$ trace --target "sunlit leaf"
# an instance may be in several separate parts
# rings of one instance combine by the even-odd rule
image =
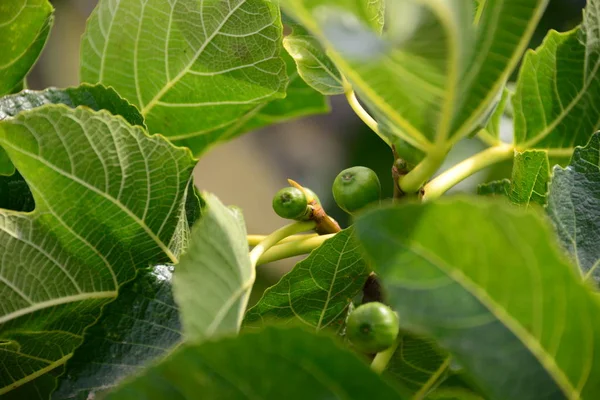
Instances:
[[[278,7],[268,0],[207,0],[202,2],[187,0],[171,2],[160,0],[137,2],[118,0],[101,0],[88,22],[81,49],[81,77],[83,81],[111,86],[140,109],[150,131],[164,134],[176,142],[196,138],[212,134],[211,143],[223,139],[243,119],[250,118],[252,111],[272,100],[284,97],[287,83],[285,64],[280,57],[282,29]],[[203,150],[192,145],[193,153]]]
[[[176,257],[169,247],[181,220],[180,209],[184,203],[195,163],[187,151],[175,148],[159,136],[149,137],[138,127],[131,126],[123,118],[85,108],[72,109],[63,105],[45,105],[0,122],[0,145],[4,147],[31,190],[35,203],[35,210],[30,213],[0,210],[0,246],[2,250],[0,293],[3,299],[0,320],[1,359],[0,378],[0,394],[30,382],[37,385],[40,375],[60,369],[82,342],[84,329],[99,318],[101,307],[116,297],[120,286],[134,277],[137,269],[165,262],[176,262]]]

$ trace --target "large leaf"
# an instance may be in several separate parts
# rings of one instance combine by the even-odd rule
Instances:
[[[362,98],[377,116],[381,126],[400,136],[410,144],[422,150],[427,149],[434,140],[444,140],[449,134],[454,109],[459,95],[458,84],[466,66],[471,44],[472,3],[459,0],[409,3],[410,9],[406,8],[407,3],[386,3],[386,12],[390,19],[400,29],[391,29],[394,35],[379,36],[379,26],[374,22],[373,13],[365,9],[363,1],[321,0],[289,0],[282,2],[282,6],[317,38],[327,50],[328,54]]]
[[[222,204],[213,195],[203,195],[205,203],[202,210],[202,216],[193,229],[190,238],[190,243],[186,253],[182,256],[174,277],[175,297],[180,308],[184,332],[188,340],[199,341],[215,336],[234,334],[238,331],[246,308],[249,296],[255,277],[255,270],[249,258],[245,224],[240,220],[241,214],[233,212]]]
[[[600,283],[600,245],[600,134],[596,133],[585,147],[576,149],[568,167],[563,168],[555,166],[548,197],[548,212],[555,225],[562,243],[572,256],[579,267],[585,279],[593,279]]]
[[[171,136],[170,140],[193,149],[196,154],[200,154],[206,151],[212,146],[220,142],[232,139],[244,133],[269,125],[312,114],[322,114],[329,111],[329,105],[325,97],[308,86],[299,76],[292,58],[286,54],[282,54],[289,76],[289,82],[286,90],[287,96],[283,99],[277,99],[266,103],[262,103],[247,112],[233,124],[199,135],[194,134],[188,135]]]
[[[327,240],[304,260],[299,263],[275,285],[267,289],[258,303],[248,311],[244,323],[250,325],[262,324],[264,322],[301,322],[318,331],[328,327],[338,330],[343,324],[347,310],[352,298],[361,291],[370,272],[369,268],[359,252],[351,229],[347,229]]]
[[[518,210],[504,202],[454,198],[436,203],[406,205],[375,210],[364,215],[356,222],[357,234],[387,288],[392,304],[406,327],[430,335],[451,352],[490,399],[595,398],[600,397],[600,324],[597,317],[600,312],[599,297],[585,284],[557,247],[553,232],[544,219],[535,213]]]
[[[86,330],[83,343],[68,362],[66,371],[61,377],[57,391],[53,395],[53,399],[74,398],[87,398],[118,383],[125,376],[135,373],[142,367],[167,353],[180,342],[182,336],[178,308],[173,297],[171,284],[173,265],[158,265],[153,267],[140,270],[134,280],[126,284],[120,289],[118,298],[103,308],[101,317],[95,325]],[[189,241],[190,227],[199,217],[200,206],[198,197],[193,194],[194,188],[190,181],[186,202],[181,204],[179,222],[169,248],[178,257],[186,249]]]
[[[120,96],[111,88],[107,88],[101,85],[90,85],[85,84],[65,89],[48,88],[42,91],[35,91],[25,90],[17,94],[6,96],[0,99],[0,121],[12,117],[25,110],[29,110],[47,104],[64,104],[72,108],[82,105],[97,111],[104,109],[115,115],[122,115],[130,124],[145,127],[143,118],[136,108]],[[0,149],[0,175],[11,175],[14,171],[14,167],[1,147]]]
[[[175,1],[151,0],[142,2],[119,0],[101,0],[88,22],[81,49],[81,76],[83,81],[111,86],[140,109],[151,132],[159,132],[178,141],[223,132],[211,141],[219,140],[240,119],[259,106],[284,95],[287,80],[284,63],[280,57],[282,29],[278,7],[267,0],[208,0],[201,2],[194,0]],[[194,152],[201,150],[192,146]]]
[[[120,117],[83,108],[72,109],[62,105],[46,105],[30,111],[25,111],[0,123],[0,143],[6,150],[31,189],[35,202],[35,210],[29,214],[0,209],[0,245],[2,249],[0,293],[3,299],[0,317],[0,335],[1,345],[0,394],[30,382],[37,384],[36,378],[63,365],[81,343],[84,329],[98,318],[102,306],[116,297],[120,286],[134,277],[137,269],[164,262],[176,262],[176,256],[169,248],[178,227],[194,164],[189,152],[175,148],[161,137],[149,137],[138,127],[133,127]],[[46,386],[35,388],[41,392],[48,390]]]
[[[123,378],[136,372],[142,367],[169,352],[182,338],[178,309],[174,302],[171,287],[172,266],[161,265],[143,271],[131,282],[122,287],[118,299],[103,308],[102,316],[95,325],[86,330],[83,343],[76,351],[73,357],[68,361],[65,374],[60,378],[57,391],[53,394],[53,398],[63,399],[72,398],[87,398],[98,390],[103,390],[116,384]]]
[[[3,0],[0,5],[0,36],[2,40],[2,51],[0,51],[0,96],[16,91],[22,84],[24,78],[38,58],[44,46],[53,22],[53,8],[47,0]]]
[[[396,391],[353,354],[341,348],[331,338],[314,336],[298,329],[277,329],[272,327],[258,333],[248,333],[236,338],[228,338],[220,341],[182,347],[162,363],[149,369],[139,377],[124,384],[113,393],[107,396],[108,400],[144,399],[151,400],[174,399],[178,400],[203,398],[210,399],[235,399],[239,398],[262,399],[368,399],[402,399]]]
[[[474,51],[465,74],[461,79],[461,84],[463,91],[460,96],[460,105],[459,110],[453,122],[453,131],[457,140],[466,135],[483,122],[482,119],[494,105],[494,101],[502,95],[503,89],[507,80],[520,60],[548,3],[548,0],[486,0],[480,4],[479,16]]]
[[[600,2],[596,0],[589,0],[584,15],[584,20],[581,27],[567,33],[549,32],[542,45],[535,51],[530,51],[524,59],[513,100],[514,112],[514,131],[516,144],[520,149],[535,148],[570,148],[587,143],[588,139],[600,126],[600,110],[597,106],[597,99],[600,95],[600,54],[598,21],[600,17]]]

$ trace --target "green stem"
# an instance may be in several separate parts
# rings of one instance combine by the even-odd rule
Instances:
[[[432,374],[427,381],[413,397],[412,400],[420,400],[424,398],[432,388],[434,384],[438,381],[441,376],[447,369],[450,363],[450,357],[448,356],[433,375]]]
[[[399,187],[404,193],[409,194],[417,193],[425,182],[439,169],[444,160],[446,153],[445,151],[436,150],[431,152],[412,170],[407,174],[399,178]]]
[[[479,171],[498,162],[508,159],[513,155],[514,147],[508,144],[501,144],[487,149],[465,160],[444,172],[426,185],[424,189],[423,201],[427,201],[437,199],[448,190],[466,178]]]
[[[285,238],[295,234],[313,229],[316,225],[314,221],[302,222],[295,222],[279,229],[267,236],[251,250],[249,254],[252,266],[256,266],[259,259],[267,250]]]
[[[379,374],[383,373],[390,361],[399,345],[401,339],[399,338],[391,347],[387,349],[382,352],[377,353],[371,364],[371,369],[375,372]]]
[[[305,234],[288,236],[280,241],[279,244],[284,243],[300,240],[306,239],[318,236],[317,232],[312,234]],[[255,246],[259,244],[263,240],[267,237],[267,235],[251,234],[247,236],[248,246]]]
[[[477,133],[477,137],[486,144],[491,147],[497,146],[498,145],[502,143],[499,139],[495,137],[491,134],[489,132],[487,129],[482,129]]]
[[[306,235],[308,237],[281,244],[279,244],[271,248],[260,257],[257,262],[257,266],[271,262],[295,256],[306,254],[311,252],[315,249],[322,245],[325,240],[332,238],[336,234],[329,234],[325,235],[320,235],[316,236]]]
[[[345,84],[345,95],[349,104],[357,116],[372,130],[389,146],[391,146],[390,140],[384,135],[380,132],[378,123],[376,121],[362,106],[359,102],[354,91],[349,84]]]

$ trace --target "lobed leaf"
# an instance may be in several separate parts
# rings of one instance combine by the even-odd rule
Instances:
[[[555,226],[561,242],[571,255],[586,280],[591,279],[600,282],[600,248],[598,244],[600,240],[600,177],[600,133],[595,133],[585,147],[576,148],[569,165],[565,169],[558,166],[554,168],[549,190],[547,211]]]
[[[130,124],[145,127],[143,118],[136,108],[120,96],[114,89],[105,87],[101,85],[92,85],[84,84],[79,86],[64,89],[50,88],[40,91],[25,90],[19,93],[0,98],[0,121],[15,116],[22,111],[34,109],[45,104],[63,104],[73,108],[80,106],[85,106],[97,111],[106,110],[115,115],[121,115]],[[14,173],[14,167],[1,147],[0,149],[0,175],[10,175]]]
[[[0,294],[3,300],[0,312],[0,360],[0,395],[30,382],[37,391],[47,389],[53,378],[45,376],[60,370],[83,340],[83,331],[99,317],[101,308],[117,296],[120,286],[133,278],[139,269],[165,262],[176,262],[176,256],[169,247],[173,237],[178,236],[181,204],[187,202],[186,195],[195,163],[186,150],[175,148],[159,136],[148,137],[139,127],[130,126],[123,118],[85,108],[72,109],[62,105],[45,105],[0,122],[0,142],[31,189],[35,203],[35,211],[28,213],[0,210],[0,246],[4,255],[1,261]],[[44,387],[36,386],[43,381]]]
[[[191,344],[182,347],[160,364],[150,368],[137,378],[125,383],[107,396],[107,400],[144,399],[197,399],[200,392],[204,398],[223,399],[245,398],[266,399],[319,399],[332,398],[355,399],[375,398],[388,399],[403,399],[397,392],[351,352],[341,348],[331,338],[315,336],[298,329],[284,329],[271,327],[257,333],[247,333],[235,338],[226,338],[216,342],[208,342],[198,345]]]
[[[170,2],[159,0],[136,2],[120,0],[101,0],[89,20],[81,45],[81,76],[83,81],[111,86],[139,108],[151,133],[160,132],[176,143],[181,143],[208,135],[212,136],[210,143],[220,140],[236,127],[240,119],[244,119],[256,109],[272,100],[284,97],[287,82],[284,62],[280,57],[282,29],[278,7],[268,0],[208,0],[201,2],[190,0]],[[203,148],[192,146],[193,152],[198,153]]]
[[[596,105],[596,100],[600,94],[600,61],[598,21],[600,17],[600,2],[596,0],[589,0],[584,13],[584,21],[580,27],[565,33],[549,32],[541,46],[535,51],[529,51],[523,62],[513,99],[515,144],[521,149],[537,148],[552,149],[568,149],[587,143],[588,139],[600,126],[600,110]]]
[[[537,214],[522,212],[502,202],[455,198],[435,203],[415,204],[384,208],[366,213],[356,223],[358,237],[377,270],[405,327],[430,335],[452,354],[490,399],[593,398],[599,397],[600,355],[600,327],[595,317],[600,311],[597,295],[584,284],[556,246],[552,230]]]

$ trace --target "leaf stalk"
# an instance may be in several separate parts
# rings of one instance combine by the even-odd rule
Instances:
[[[257,261],[257,266],[283,259],[300,255],[307,254],[311,252],[323,244],[322,243],[336,235],[334,234],[328,234],[326,235],[320,235],[316,236],[308,235],[304,238],[276,245],[265,252]]]
[[[463,180],[475,173],[487,167],[499,162],[509,159],[514,154],[514,147],[509,144],[501,144],[496,146],[488,148],[456,165],[429,182],[424,188],[423,201],[430,201],[438,198],[448,190]]]
[[[301,232],[310,230],[315,228],[316,225],[314,221],[303,221],[299,222],[295,222],[279,229],[267,236],[254,247],[249,254],[252,266],[256,266],[258,261],[263,254],[272,247],[282,240],[287,237]]]

